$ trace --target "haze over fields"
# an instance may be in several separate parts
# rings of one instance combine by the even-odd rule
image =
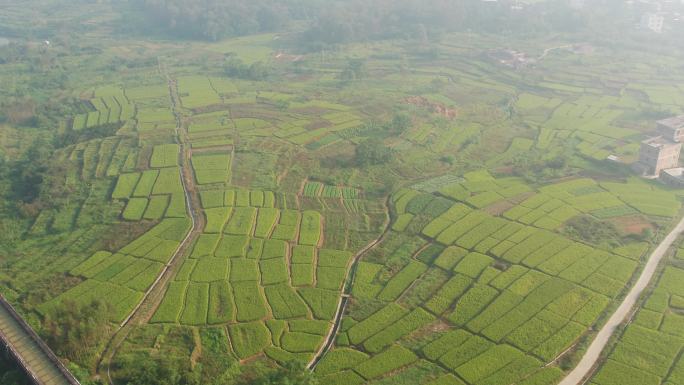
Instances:
[[[0,339],[11,348],[0,356],[0,384],[215,385],[249,384],[334,385],[684,385],[684,259],[683,218],[684,172],[679,159],[684,138],[684,4],[675,1],[569,0],[369,0],[3,0],[0,11]]]

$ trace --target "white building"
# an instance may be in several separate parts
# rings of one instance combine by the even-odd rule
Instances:
[[[656,33],[662,33],[663,31],[665,17],[662,15],[654,13],[649,13],[642,16],[641,23],[641,27],[652,31]]]

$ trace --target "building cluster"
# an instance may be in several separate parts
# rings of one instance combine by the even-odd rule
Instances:
[[[681,25],[684,20],[682,13],[684,10],[684,0],[630,0],[626,3],[641,12],[641,20],[638,27],[643,30],[659,34],[671,29],[677,25]]]
[[[639,156],[639,160],[635,165],[635,169],[643,175],[647,177],[658,178],[669,184],[681,187],[684,187],[684,168],[680,167],[679,159],[684,139],[684,115],[657,121],[659,136],[652,137],[642,142]]]

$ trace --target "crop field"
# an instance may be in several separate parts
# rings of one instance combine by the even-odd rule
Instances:
[[[340,293],[341,285],[352,255],[346,251],[320,248],[324,218],[318,211],[284,210],[277,208],[272,192],[257,190],[206,190],[201,195],[208,222],[204,232],[196,242],[190,256],[168,290],[152,322],[199,326],[206,325],[228,325],[235,356],[243,358],[264,354],[280,362],[292,359],[306,361],[318,350],[329,328]],[[291,236],[284,240],[282,226],[291,226],[299,237]],[[286,325],[283,333],[273,334],[274,322]]]
[[[71,275],[84,278],[83,282],[42,305],[40,310],[45,311],[52,306],[57,306],[61,301],[70,300],[82,303],[87,303],[93,299],[105,297],[110,301],[115,310],[112,321],[119,322],[124,319],[142,297],[147,288],[153,283],[162,270],[163,266],[172,257],[181,241],[187,231],[189,224],[185,218],[166,219],[137,239],[114,253],[103,251],[98,251],[81,263],[69,271]],[[169,309],[163,317],[170,317]]]
[[[178,79],[178,85],[182,100],[183,106],[189,109],[221,103],[222,101],[210,82],[209,78],[197,76],[190,77],[182,77]]]
[[[164,217],[186,217],[183,190],[177,168],[173,167],[167,167],[160,170],[148,170],[141,173],[126,173],[119,176],[111,195],[112,199],[128,201],[121,215],[125,219],[131,221],[138,221],[142,219],[158,220]],[[176,152],[169,156],[175,159],[177,155],[177,147],[172,147]]]
[[[590,381],[591,385],[632,384],[677,384],[684,381],[684,363],[680,354],[684,346],[684,334],[682,330],[684,318],[681,314],[684,295],[684,273],[679,264],[682,253],[679,248],[666,264],[656,282],[645,296],[643,306],[636,314],[622,334],[605,361]]]
[[[304,186],[303,195],[311,198],[315,197],[332,198],[355,199],[359,198],[359,190],[352,187],[343,187],[326,185],[319,182],[307,182]]]
[[[360,383],[397,369],[381,357],[400,350],[407,361],[400,365],[410,367],[427,364],[440,365],[463,384],[495,384],[522,383],[549,384],[560,378],[563,372],[556,367],[543,368],[576,342],[588,331],[609,303],[621,293],[637,267],[636,261],[644,252],[637,244],[616,248],[613,252],[570,239],[555,231],[577,215],[589,215],[602,208],[628,205],[615,192],[629,189],[626,184],[611,185],[609,190],[593,180],[579,179],[533,188],[518,179],[496,179],[486,172],[473,172],[455,180],[419,187],[433,193],[410,189],[401,190],[391,198],[401,227],[393,226],[391,235],[357,267],[353,293],[360,302],[347,316],[355,321],[337,337],[337,345],[349,355],[372,358],[337,366],[334,351],[320,363],[325,379],[361,377]],[[437,333],[426,332],[445,322],[449,325],[448,331]],[[675,198],[673,194],[662,191],[664,203]],[[424,216],[419,228],[412,224]]]
[[[228,181],[230,177],[230,166],[231,160],[229,154],[204,154],[200,155],[194,155],[192,159],[192,163],[195,173],[198,184],[207,184],[224,183]]]
[[[325,52],[294,54],[279,34],[256,35],[207,43],[192,41],[115,46],[109,33],[97,38],[102,47],[87,46],[65,63],[84,69],[68,80],[79,89],[59,91],[69,97],[67,116],[60,116],[59,136],[39,197],[52,200],[13,206],[22,215],[21,224],[0,222],[13,241],[0,278],[9,288],[2,293],[38,322],[68,299],[82,305],[101,298],[113,305],[112,328],[128,316],[169,263],[168,274],[142,309],[151,313],[123,342],[111,368],[115,384],[126,384],[121,364],[154,354],[193,366],[201,383],[212,383],[238,359],[244,366],[310,362],[332,328],[343,291],[350,298],[333,343],[312,372],[322,384],[513,385],[553,385],[579,357],[592,333],[631,283],[647,252],[682,212],[683,191],[637,177],[628,166],[638,158],[639,142],[653,133],[655,116],[681,114],[684,97],[679,59],[577,44],[540,54],[563,39],[534,41],[469,34],[428,32],[429,50],[418,49],[413,38],[345,44]],[[663,270],[656,286],[589,383],[593,385],[684,384],[682,250]],[[10,159],[28,144],[23,131],[6,122],[0,125],[0,151]],[[534,66],[510,66],[492,57],[508,46],[536,59]],[[265,74],[228,75],[232,60],[242,60],[247,72],[264,67]],[[91,49],[113,63],[111,71],[84,61]],[[189,234],[191,213],[196,213],[198,231]],[[188,236],[191,242],[179,252],[180,243]],[[348,79],[350,69],[362,71]]]
[[[154,168],[158,168],[171,167],[176,166],[178,162],[177,160],[178,156],[180,150],[178,144],[167,144],[155,146],[152,155],[150,163],[150,167]]]

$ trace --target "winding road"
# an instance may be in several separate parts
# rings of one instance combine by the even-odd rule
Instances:
[[[667,251],[684,231],[684,217],[656,248],[651,255],[637,282],[632,288],[621,304],[608,321],[598,333],[579,363],[558,385],[579,385],[584,383],[592,372],[603,351],[611,338],[617,329],[624,321],[631,312],[645,288],[648,286],[654,275],[660,262],[665,255]]]

